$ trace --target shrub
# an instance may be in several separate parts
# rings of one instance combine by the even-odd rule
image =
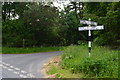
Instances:
[[[84,73],[85,77],[95,77],[104,78],[102,77],[107,78],[114,78],[118,77],[118,51],[113,51],[108,49],[104,47],[99,47],[97,46],[93,47],[91,55],[91,57],[88,57],[88,52],[87,47],[86,45],[82,46],[84,45],[80,46],[72,46],[74,45],[70,46],[69,47],[64,49],[64,54],[62,56],[62,63],[61,61],[62,68],[68,69],[69,70],[73,73]]]

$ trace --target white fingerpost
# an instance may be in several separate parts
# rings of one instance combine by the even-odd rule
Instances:
[[[89,52],[88,50],[89,56],[90,58],[91,54],[91,30],[103,30],[104,28],[103,24],[102,26],[97,26],[97,22],[95,22],[91,21],[90,17],[88,21],[86,20],[80,20],[81,25],[82,24],[86,24],[90,26],[80,27],[78,27],[79,32],[80,31],[84,31],[88,30],[88,48]],[[92,26],[91,27],[91,25],[92,25]]]
[[[88,44],[89,54],[89,58],[91,54],[91,30],[90,29],[91,25],[89,24],[88,37]],[[91,20],[89,17],[89,22],[90,24]]]

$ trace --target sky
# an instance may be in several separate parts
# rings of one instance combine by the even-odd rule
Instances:
[[[55,5],[53,6],[61,8],[60,10],[64,9],[64,5],[65,6],[69,3],[71,2],[68,1],[57,1],[52,3]]]
[[[60,11],[64,9],[64,5],[65,6],[69,3],[71,2],[69,1],[54,1],[53,4],[55,7],[58,7]],[[18,19],[19,17],[17,14],[15,18],[13,17],[10,19]]]

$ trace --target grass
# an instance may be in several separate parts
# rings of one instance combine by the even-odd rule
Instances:
[[[69,71],[65,69],[62,69],[60,65],[61,60],[61,56],[56,56],[54,57],[48,62],[46,66],[44,66],[44,68],[46,71],[47,75],[50,75],[48,76],[53,75],[55,76],[53,77],[46,77],[49,78],[71,78],[72,75],[72,78],[78,78],[84,76],[81,74],[74,74]]]
[[[90,58],[88,55],[88,49],[87,45],[76,46],[72,45],[64,49],[64,54],[62,56],[62,60],[61,64],[62,68],[68,70],[72,72],[70,73],[84,73],[85,76],[83,77],[92,78],[90,77],[99,78],[117,78],[118,76],[118,55],[119,51],[116,50],[116,51],[111,50],[105,47],[102,47],[94,45],[92,48],[92,52]]]
[[[59,79],[60,78],[89,78],[118,78],[118,55],[119,51],[115,50],[111,50],[105,47],[99,46],[94,45],[92,48],[91,56],[89,58],[88,53],[88,49],[87,45],[82,45],[78,46],[72,45],[68,47],[66,47],[64,48],[63,53],[65,53],[61,55],[62,60],[61,60],[60,64],[60,68],[55,66],[56,65],[50,65],[50,71],[49,69],[48,74],[53,74],[58,73],[63,75],[61,76],[62,75],[57,75]]]
[[[2,50],[2,54],[20,54],[33,53],[42,52],[46,52],[59,51],[64,48],[62,47],[41,47],[27,48],[15,48],[3,47]]]
[[[49,76],[50,75],[58,73],[57,74],[56,78],[72,78],[70,77],[74,78],[78,78],[82,76],[82,73],[81,75],[79,74],[73,74],[69,71],[65,69],[63,69],[51,64],[50,66],[49,64],[50,70],[48,72]]]

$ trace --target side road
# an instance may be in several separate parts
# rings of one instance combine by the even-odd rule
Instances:
[[[53,57],[61,54],[61,52],[57,51],[55,52],[44,52],[40,53],[28,54],[1,54],[2,56],[2,61],[0,63],[0,67],[2,67],[2,78],[31,78],[33,77],[38,78],[42,78],[44,77],[40,70],[42,69],[44,63],[46,63],[49,59]]]

